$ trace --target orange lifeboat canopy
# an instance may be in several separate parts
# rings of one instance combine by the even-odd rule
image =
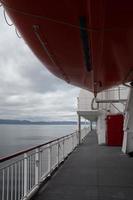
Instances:
[[[69,83],[89,90],[95,93],[99,92],[103,90],[122,83],[133,81],[133,4],[132,0],[127,1],[123,0],[98,0],[58,0],[58,2],[54,0],[40,0],[36,1],[30,0],[25,0],[21,1],[15,0],[1,0],[2,4],[26,42],[32,50],[47,68],[55,75]]]

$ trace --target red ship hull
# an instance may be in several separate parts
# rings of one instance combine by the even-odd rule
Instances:
[[[24,39],[32,50],[49,70],[55,75],[71,84],[87,89],[95,93],[119,84],[126,82],[133,81],[133,1],[131,0],[126,1],[124,0],[66,0],[40,0],[36,1],[30,0],[3,0],[2,3],[7,12],[10,16]]]

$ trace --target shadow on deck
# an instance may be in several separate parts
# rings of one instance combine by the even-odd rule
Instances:
[[[95,132],[90,132],[86,139],[68,158],[65,162],[53,176],[51,180],[43,187],[37,193],[32,200],[133,200],[133,158],[130,158],[123,154],[122,153],[120,148],[116,147],[98,146]]]

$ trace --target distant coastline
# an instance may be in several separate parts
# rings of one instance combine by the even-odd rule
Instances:
[[[4,119],[0,119],[0,125],[4,124],[7,125],[75,125],[78,123],[75,121],[36,121],[22,120],[16,120]],[[81,123],[84,124],[84,122]]]

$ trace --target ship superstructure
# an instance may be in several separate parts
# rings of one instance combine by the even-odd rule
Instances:
[[[15,0],[0,0],[1,4],[4,9],[4,15],[6,20],[6,13],[10,16],[16,28],[29,46],[35,54],[41,61],[53,74],[69,83],[86,90],[81,90],[78,100],[78,130],[74,133],[52,141],[0,159],[1,164],[0,171],[1,182],[0,197],[3,200],[27,200],[39,189],[43,182],[46,182],[61,165],[72,151],[78,155],[74,157],[75,163],[67,165],[68,169],[64,173],[65,189],[66,187],[68,192],[65,191],[65,198],[61,195],[64,194],[63,183],[59,180],[54,182],[54,192],[48,188],[50,192],[40,191],[41,196],[34,197],[39,200],[46,199],[79,199],[102,199],[132,199],[133,182],[132,181],[131,170],[133,165],[132,161],[126,154],[133,157],[133,0],[116,0],[118,1],[110,0],[60,0],[56,1],[50,0],[38,0],[37,2],[32,0],[25,0],[21,1]],[[81,130],[81,116],[89,121],[91,126],[94,121],[98,130],[96,134],[88,128]],[[78,143],[82,145],[77,150]],[[74,196],[76,190],[79,196]],[[83,180],[82,177],[90,179]],[[81,154],[78,150],[81,148]],[[86,141],[82,140],[87,137]],[[59,187],[62,187],[60,192]]]

